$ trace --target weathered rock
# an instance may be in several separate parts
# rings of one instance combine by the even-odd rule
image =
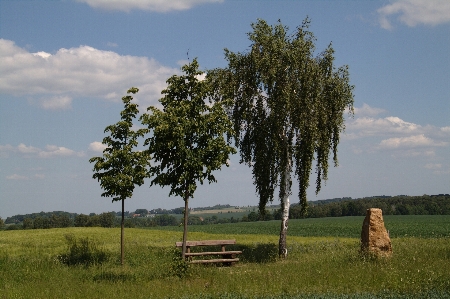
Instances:
[[[392,255],[392,247],[390,238],[385,228],[381,209],[371,208],[367,210],[365,219],[362,226],[361,237],[361,250],[366,253],[372,254],[383,257],[388,257]]]

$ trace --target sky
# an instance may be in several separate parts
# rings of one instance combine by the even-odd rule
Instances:
[[[36,212],[63,211],[82,213],[120,211],[120,203],[101,196],[102,190],[94,178],[89,158],[102,155],[104,128],[119,121],[123,105],[121,98],[132,85],[141,89],[134,99],[143,113],[149,105],[157,105],[168,78],[179,73],[181,65],[197,57],[201,70],[227,66],[223,51],[244,52],[251,46],[247,34],[259,17],[274,25],[279,20],[293,32],[307,16],[311,21],[310,29],[316,36],[316,51],[320,54],[331,42],[335,50],[336,66],[348,65],[354,92],[355,117],[348,116],[338,149],[339,167],[330,167],[328,180],[317,196],[313,184],[308,190],[308,201],[342,197],[357,198],[380,195],[416,195],[450,193],[450,2],[445,0],[351,1],[310,1],[162,0],[102,0],[26,1],[0,1],[0,218]],[[258,204],[250,168],[239,163],[239,155],[234,155],[230,165],[215,173],[218,183],[200,185],[190,203],[191,208],[219,204],[245,206]],[[181,198],[168,196],[170,189],[151,185],[149,180],[144,185],[136,188],[132,198],[126,200],[125,210],[163,208],[168,209],[184,206]],[[298,203],[296,181],[294,177],[291,203]]]

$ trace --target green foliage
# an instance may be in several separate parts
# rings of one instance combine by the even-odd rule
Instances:
[[[148,175],[148,167],[150,167],[150,157],[147,151],[136,151],[135,149],[138,145],[138,138],[143,136],[149,131],[145,129],[132,130],[133,120],[139,112],[137,104],[131,103],[133,97],[129,95],[121,98],[125,108],[121,113],[121,121],[113,125],[106,127],[105,133],[110,132],[111,135],[104,138],[102,144],[108,146],[104,149],[102,157],[94,157],[89,160],[90,163],[95,163],[93,169],[94,173],[93,177],[99,181],[101,186],[104,191],[100,196],[107,197],[113,197],[112,201],[122,201],[121,242],[121,263],[124,264],[124,202],[126,198],[131,198],[136,185],[141,186]],[[101,225],[111,227],[111,217],[105,216],[99,219]],[[126,92],[134,94],[138,93],[138,88],[132,87]]]
[[[68,252],[58,255],[57,258],[61,263],[69,266],[80,265],[88,266],[95,265],[99,265],[107,261],[109,257],[109,253],[99,248],[95,241],[87,237],[78,239],[74,235],[68,234],[65,237],[67,244],[68,248]]]
[[[222,165],[228,164],[229,155],[236,152],[230,144],[229,136],[233,134],[232,125],[225,112],[221,103],[206,101],[212,96],[211,83],[207,80],[201,81],[197,78],[203,74],[198,68],[199,66],[195,58],[193,62],[182,67],[184,74],[180,76],[174,75],[167,80],[168,86],[162,93],[164,97],[160,99],[163,111],[153,106],[149,107],[150,114],[144,114],[141,119],[143,124],[148,126],[148,130],[152,132],[152,136],[146,139],[144,144],[148,146],[148,152],[152,157],[155,165],[150,168],[150,172],[153,177],[150,185],[170,186],[169,195],[181,196],[185,203],[183,242],[183,259],[185,251],[187,238],[188,212],[188,201],[194,194],[198,183],[202,184],[206,179],[209,183],[216,182],[213,171],[221,169]]]
[[[77,227],[84,227],[88,226],[89,216],[84,214],[80,214],[75,217],[74,226]]]
[[[10,224],[14,223],[16,224],[22,222],[26,219],[28,218],[32,220],[36,219],[37,218],[47,218],[56,217],[59,219],[64,219],[64,222],[68,222],[67,221],[71,223],[76,214],[62,211],[55,211],[51,212],[43,212],[27,214],[23,215],[24,214],[20,214],[9,217],[5,220],[5,224]],[[66,226],[55,226],[58,227],[68,227]]]
[[[148,108],[149,114],[144,114],[141,119],[143,124],[152,132],[152,136],[145,140],[145,144],[155,163],[151,168],[151,172],[154,176],[151,185],[171,186],[169,195],[179,196],[185,199],[193,197],[199,181],[202,185],[205,179],[211,183],[216,181],[212,172],[219,169],[227,162],[229,155],[236,152],[225,136],[233,133],[232,126],[220,103],[208,103],[207,100],[210,95],[210,82],[197,79],[204,73],[198,70],[199,66],[196,59],[191,63],[182,67],[184,75],[179,76],[175,75],[167,80],[168,86],[162,93],[164,97],[160,99],[163,110],[153,106]]]
[[[106,212],[98,215],[93,213],[89,215],[80,214],[75,217],[74,224],[75,227],[101,227],[110,228],[115,226],[116,218],[115,213],[113,212]]]
[[[32,229],[33,227],[33,220],[29,218],[25,218],[23,221],[22,225],[23,227],[23,229]]]
[[[135,185],[143,185],[144,179],[148,175],[147,168],[149,165],[149,157],[146,151],[134,151],[138,144],[138,138],[143,137],[147,129],[132,130],[133,120],[139,112],[137,104],[131,103],[133,97],[129,95],[123,97],[124,109],[121,113],[121,121],[113,125],[106,127],[105,133],[110,132],[111,136],[105,137],[102,142],[107,146],[103,153],[103,157],[94,157],[89,160],[90,163],[95,163],[93,169],[94,173],[93,178],[97,179],[104,190],[102,197],[112,197],[114,201],[123,200],[132,196]],[[134,94],[138,92],[138,89],[133,87],[126,92]]]
[[[11,224],[6,226],[6,230],[18,230],[22,229],[22,225],[16,224]]]
[[[4,223],[3,219],[0,217],[0,230],[4,229],[5,224]]]
[[[267,202],[272,201],[275,188],[280,187],[279,196],[283,203],[283,198],[290,193],[291,175],[290,168],[292,164],[299,182],[299,197],[302,207],[306,209],[306,191],[312,166],[312,160],[316,159],[316,193],[321,190],[321,180],[326,180],[328,172],[328,158],[332,152],[334,162],[337,166],[337,148],[339,141],[339,134],[344,130],[344,109],[353,110],[353,87],[349,83],[348,67],[344,66],[336,69],[334,65],[334,51],[331,45],[318,56],[314,56],[315,46],[315,37],[309,29],[309,22],[308,18],[293,34],[288,35],[288,28],[279,23],[271,27],[262,19],[251,25],[253,30],[248,34],[251,45],[249,51],[242,53],[225,50],[225,56],[228,61],[228,68],[215,70],[208,75],[215,78],[217,88],[225,99],[234,99],[233,104],[230,108],[230,115],[233,120],[236,133],[236,145],[240,148],[241,161],[252,167],[253,178],[259,198],[259,210],[263,213]]]
[[[173,276],[175,276],[181,278],[189,277],[191,274],[191,265],[184,259],[182,257],[180,250],[177,248],[172,248],[171,251],[172,257],[172,261],[171,261],[169,274]]]
[[[101,228],[102,227],[109,228],[114,227],[115,219],[116,218],[114,213],[103,213],[99,215],[99,220]]]

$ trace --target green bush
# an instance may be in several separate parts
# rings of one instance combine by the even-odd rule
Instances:
[[[242,262],[261,263],[265,263],[276,262],[278,255],[278,246],[273,243],[264,243],[266,244],[259,243],[261,244],[254,244],[253,246],[249,245],[245,246],[239,246],[242,251]]]
[[[65,235],[65,236],[68,247],[68,252],[62,254],[57,256],[57,258],[60,262],[69,266],[78,265],[90,266],[91,265],[101,264],[107,261],[109,257],[109,253],[101,249],[99,249],[97,244],[92,240],[88,238],[81,238],[78,240],[71,234]]]
[[[176,248],[172,248],[172,255],[173,255],[171,264],[170,265],[170,274],[177,277],[182,278],[190,276],[190,270],[191,266],[187,261],[182,258],[180,250]]]
[[[6,226],[6,230],[18,230],[22,229],[22,225],[16,224],[11,224]]]

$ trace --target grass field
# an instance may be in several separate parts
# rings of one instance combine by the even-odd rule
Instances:
[[[290,220],[288,242],[289,257],[286,261],[276,259],[279,221],[198,226],[190,226],[189,240],[236,238],[236,247],[244,251],[238,264],[231,267],[203,266],[190,266],[187,277],[179,278],[174,270],[175,262],[174,243],[182,238],[181,228],[147,229],[126,229],[126,266],[120,267],[120,229],[88,228],[75,228],[40,230],[0,231],[0,298],[330,298],[450,298],[450,216],[385,216],[385,223],[391,234],[394,253],[392,259],[368,259],[359,255],[359,235],[362,223],[362,217],[329,218],[296,220]],[[78,238],[87,237],[98,244],[99,248],[111,256],[105,264],[90,266],[67,266],[59,262],[57,256],[68,250],[64,239],[68,233]]]

